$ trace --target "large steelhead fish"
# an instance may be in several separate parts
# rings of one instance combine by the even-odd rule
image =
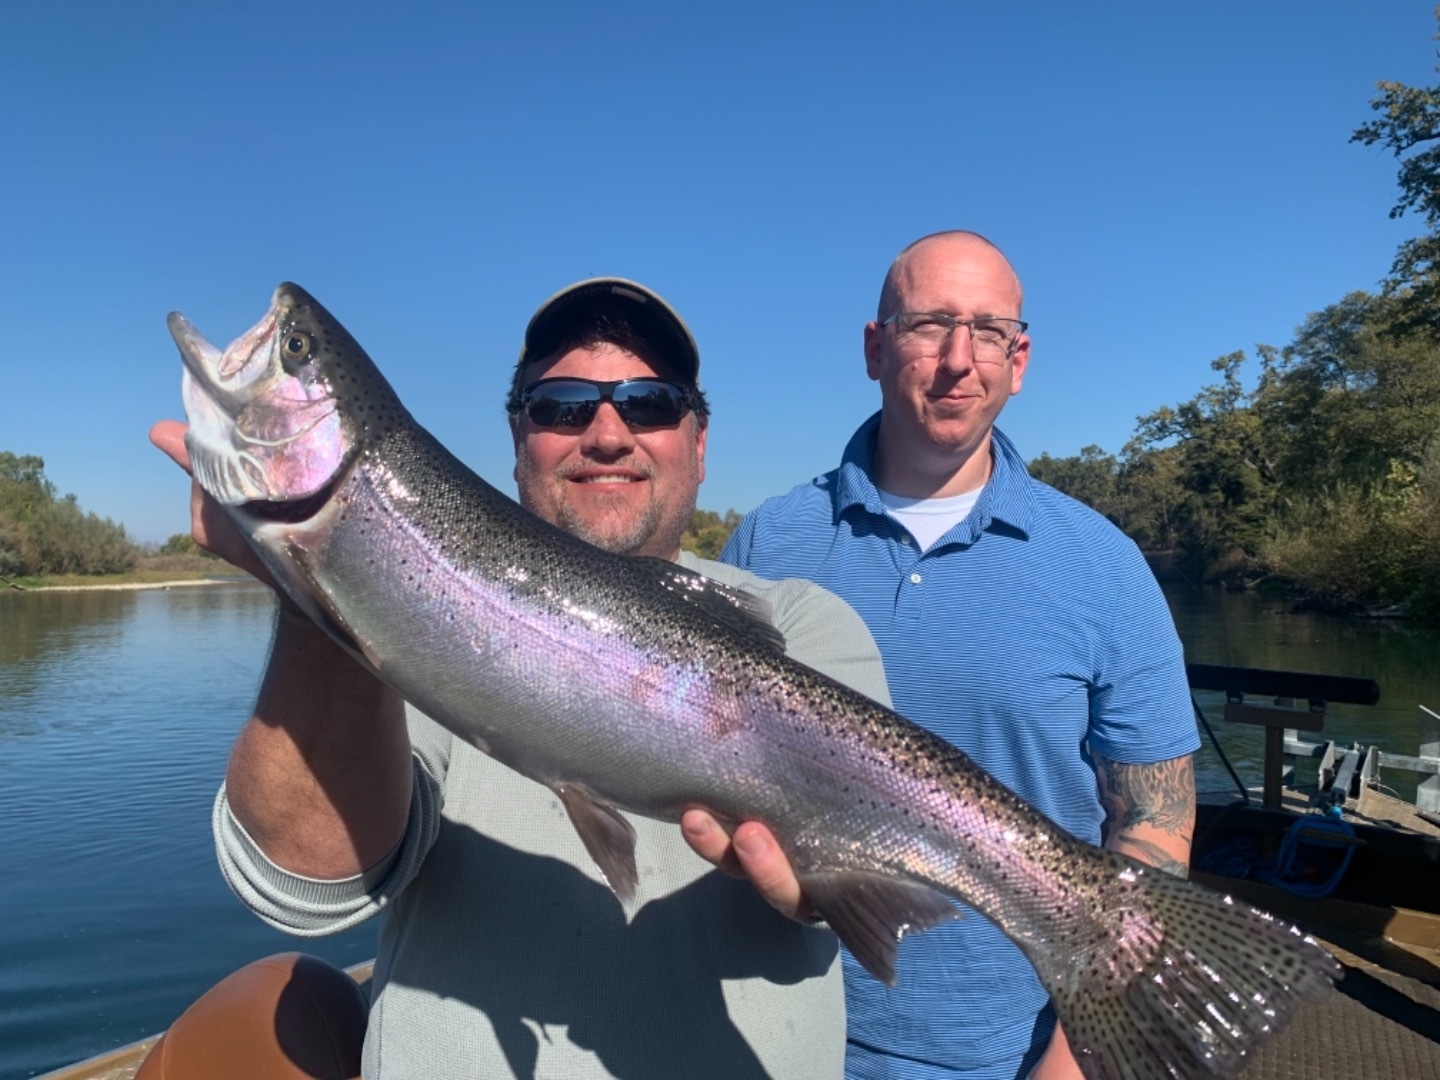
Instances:
[[[633,831],[615,807],[669,821],[698,806],[728,821],[759,819],[775,832],[813,903],[859,961],[891,985],[899,937],[956,916],[959,899],[993,920],[1024,951],[1050,993],[1071,1046],[1089,1078],[1233,1075],[1304,1000],[1321,1000],[1341,968],[1311,940],[1244,904],[1075,839],[997,782],[956,748],[864,697],[785,657],[777,634],[749,600],[669,562],[604,553],[536,518],[474,474],[413,420],[365,352],[323,307],[296,285],[282,284],[262,321],[220,353],[176,313],[169,320],[185,366],[183,390],[193,475],[231,514],[290,597],[382,680],[468,743],[554,791],[615,892],[629,900],[636,878]]]

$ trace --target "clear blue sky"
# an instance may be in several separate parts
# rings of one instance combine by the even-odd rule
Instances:
[[[1216,356],[1260,342],[1285,344],[1306,314],[1377,282],[1418,221],[1386,219],[1396,196],[1394,158],[1347,142],[1381,79],[1435,83],[1433,0],[1129,3],[561,3],[47,2],[4,5],[0,40],[0,449],[41,455],[56,486],[150,541],[187,528],[185,479],[144,440],[152,420],[179,415],[180,366],[164,318],[179,309],[221,346],[259,319],[277,282],[294,279],[322,299],[364,344],[422,423],[490,480],[513,492],[501,401],[525,321],[548,294],[580,277],[608,273],[641,279],[674,302],[696,332],[714,413],[702,507],[745,509],[833,465],[852,430],[879,402],[859,349],[889,258],[914,237],[949,226],[981,230],[1009,253],[1025,284],[1034,345],[1030,378],[1001,421],[1026,456],[1073,454],[1089,443],[1117,453],[1142,413],[1194,396]]]

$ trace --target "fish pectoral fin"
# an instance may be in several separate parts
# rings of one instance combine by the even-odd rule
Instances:
[[[963,915],[951,901],[931,887],[864,872],[828,872],[801,876],[800,881],[807,897],[854,956],[876,978],[892,988],[898,982],[894,967],[898,943],[907,932],[924,930]]]
[[[563,783],[551,786],[563,805],[584,846],[598,867],[606,882],[621,901],[628,906],[635,896],[638,880],[635,853],[636,834],[633,826],[615,807],[601,800],[582,785]]]

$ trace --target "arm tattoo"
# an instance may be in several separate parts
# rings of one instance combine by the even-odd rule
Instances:
[[[1124,849],[1124,853],[1174,876],[1188,878],[1189,868],[1187,863],[1176,858],[1158,845],[1150,842],[1123,835],[1117,845]]]
[[[1105,839],[1121,846],[1130,854],[1170,872],[1185,874],[1185,864],[1155,842],[1137,834],[1142,826],[1168,835],[1183,843],[1187,849],[1192,839],[1195,813],[1195,794],[1192,759],[1190,755],[1158,763],[1137,765],[1115,762],[1094,754],[1100,801],[1106,813]]]

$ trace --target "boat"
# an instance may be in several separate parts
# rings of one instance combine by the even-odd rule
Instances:
[[[1327,1004],[1308,1007],[1274,1040],[1258,1050],[1244,1080],[1310,1080],[1339,1075],[1351,1080],[1440,1079],[1440,717],[1426,708],[1419,755],[1386,754],[1371,748],[1301,740],[1299,732],[1322,732],[1327,703],[1374,705],[1380,692],[1373,680],[1247,668],[1188,665],[1191,689],[1224,692],[1226,721],[1264,726],[1267,746],[1263,785],[1252,790],[1241,783],[1229,797],[1205,796],[1199,804],[1192,862],[1194,880],[1275,914],[1320,941],[1345,965],[1345,975]],[[44,1075],[36,1080],[132,1080],[158,1035]],[[1381,768],[1408,768],[1424,776],[1414,805],[1384,794],[1378,780]],[[367,991],[373,964],[347,969]],[[1197,720],[1225,759],[1204,712],[1195,704]],[[1313,782],[1300,763],[1315,762]]]
[[[1327,704],[1375,705],[1381,692],[1374,680],[1244,668],[1189,664],[1190,688],[1224,693],[1226,722],[1263,726],[1266,739],[1263,784],[1253,789],[1240,784],[1230,796],[1201,796],[1192,857],[1192,879],[1286,919],[1324,944],[1345,966],[1345,975],[1327,1004],[1305,1008],[1275,1040],[1261,1048],[1243,1076],[1252,1080],[1309,1080],[1326,1075],[1355,1080],[1403,1080],[1440,1077],[1440,716],[1422,706],[1419,755],[1388,754],[1372,747],[1301,738],[1301,732],[1323,734]],[[1414,805],[1387,793],[1380,782],[1381,769],[1404,769],[1421,776]],[[1225,758],[1198,703],[1196,718]]]

